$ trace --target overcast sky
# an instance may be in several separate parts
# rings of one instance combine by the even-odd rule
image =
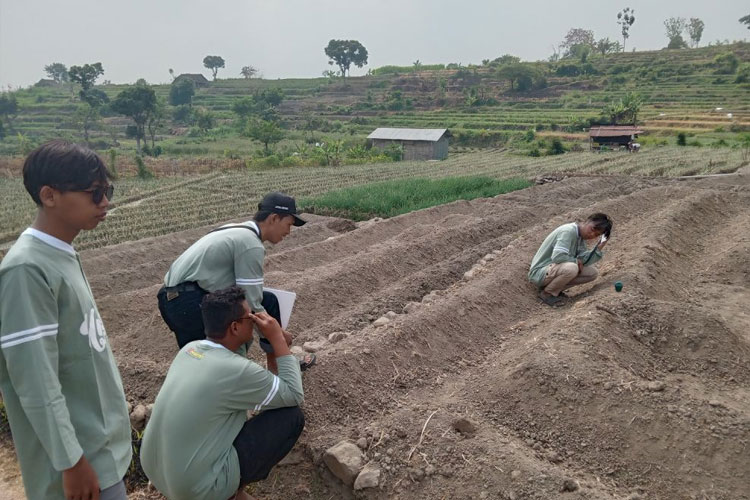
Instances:
[[[597,38],[606,37],[622,41],[615,15],[627,5],[635,10],[636,19],[627,42],[628,49],[649,50],[667,46],[662,21],[671,16],[698,17],[706,23],[701,46],[718,39],[750,40],[750,31],[737,20],[750,12],[749,0],[626,0],[615,2],[603,0],[529,0],[501,1],[477,0],[19,0],[0,0],[0,86],[27,86],[46,76],[42,67],[52,62],[63,62],[66,66],[101,62],[105,70],[104,78],[119,83],[145,78],[150,83],[170,82],[169,67],[177,73],[198,72],[211,75],[201,64],[205,55],[220,55],[226,60],[226,68],[219,71],[219,78],[238,77],[242,66],[253,65],[267,78],[314,77],[331,68],[323,50],[330,39],[357,39],[369,50],[369,65],[362,69],[352,68],[352,75],[363,74],[368,69],[388,64],[409,65],[418,59],[423,63],[476,63],[508,53],[530,60],[546,59],[571,27],[593,29]]]

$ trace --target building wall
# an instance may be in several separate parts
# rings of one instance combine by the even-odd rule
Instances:
[[[421,141],[409,141],[389,140],[373,139],[373,147],[377,147],[383,149],[393,143],[400,144],[403,148],[403,161],[414,160],[446,159],[448,152],[448,139],[444,137],[437,142]]]

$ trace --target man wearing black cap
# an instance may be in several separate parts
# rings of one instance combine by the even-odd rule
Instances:
[[[289,234],[292,226],[302,226],[306,222],[298,216],[294,198],[275,191],[265,196],[258,206],[258,210],[251,221],[239,224],[229,224],[213,230],[192,245],[176,259],[165,276],[164,283],[158,294],[159,309],[165,322],[174,333],[180,348],[189,342],[205,338],[204,327],[200,311],[200,303],[205,294],[236,285],[244,289],[247,300],[254,313],[268,313],[280,323],[280,312],[277,298],[273,294],[263,291],[263,263],[265,252],[263,242],[278,243]],[[274,352],[266,339],[261,338],[260,347],[267,353]],[[275,364],[273,356],[269,356],[269,370]],[[291,336],[285,332],[286,341],[291,344]],[[307,363],[312,364],[313,360],[311,356]],[[303,360],[303,370],[307,366]]]

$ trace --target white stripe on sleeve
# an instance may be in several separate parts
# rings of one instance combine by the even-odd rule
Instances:
[[[278,391],[279,383],[279,378],[275,375],[273,375],[274,379],[273,382],[272,387],[264,401],[255,406],[255,411],[259,411],[262,407],[269,404]]]
[[[264,281],[262,278],[258,279],[247,279],[237,278],[236,280],[236,284],[239,285],[262,285]]]
[[[42,338],[48,336],[53,336],[58,334],[58,328],[53,329],[55,330],[43,331],[34,335],[22,337],[8,342],[4,342],[0,343],[0,348],[5,349],[10,347],[28,342]]]
[[[38,332],[45,331],[53,329],[57,330],[59,324],[54,324],[42,325],[21,331],[0,336],[0,342],[6,342],[15,338],[34,334]]]

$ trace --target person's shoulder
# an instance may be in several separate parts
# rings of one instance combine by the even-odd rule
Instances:
[[[34,237],[26,235],[21,235],[11,247],[0,263],[0,270],[5,270],[22,266],[45,267],[49,264],[50,256],[44,245],[38,244]]]

